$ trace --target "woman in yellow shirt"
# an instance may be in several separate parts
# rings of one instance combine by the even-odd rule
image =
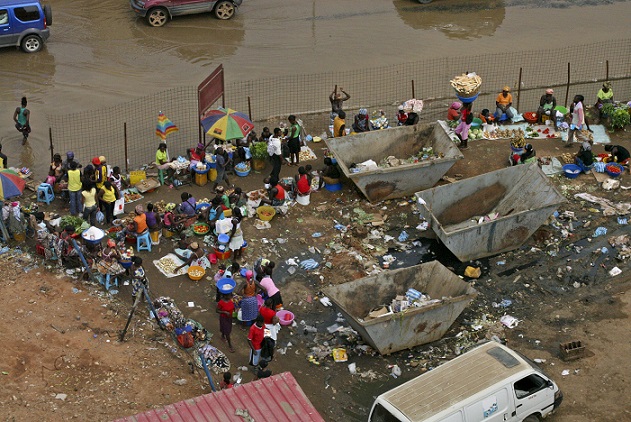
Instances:
[[[105,215],[106,222],[109,226],[113,219],[113,214],[115,202],[119,197],[120,195],[118,191],[109,180],[104,183],[104,186],[98,191],[97,198]]]
[[[512,105],[512,96],[510,93],[510,86],[504,86],[501,93],[497,95],[496,102],[496,117],[498,120],[501,118],[502,114],[506,114],[506,117],[510,120],[514,117],[510,109]]]
[[[338,114],[334,119],[333,124],[333,137],[337,137],[346,136],[345,118],[346,116],[344,111],[340,110]]]
[[[83,219],[89,222],[92,226],[96,226],[96,214],[98,209],[97,202],[97,189],[93,186],[88,189],[82,191],[82,202],[84,207],[83,212]]]

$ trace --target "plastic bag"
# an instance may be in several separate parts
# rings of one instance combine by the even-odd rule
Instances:
[[[96,219],[99,224],[101,224],[103,223],[105,219],[105,215],[104,214],[101,210],[98,210],[96,214]]]

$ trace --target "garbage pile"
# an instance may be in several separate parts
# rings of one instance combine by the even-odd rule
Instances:
[[[424,294],[417,290],[410,287],[404,295],[397,295],[392,301],[391,306],[383,306],[375,308],[369,312],[363,321],[368,321],[395,313],[403,312],[412,307],[416,307],[418,308],[434,304],[439,303],[448,298],[447,296],[441,299],[431,299],[429,295]]]
[[[380,162],[378,166],[382,168],[396,167],[401,165],[417,163],[423,161],[429,161],[440,158],[444,157],[444,153],[435,153],[432,147],[424,147],[417,154],[410,157],[404,159],[400,159],[394,156],[390,156],[383,158]]]

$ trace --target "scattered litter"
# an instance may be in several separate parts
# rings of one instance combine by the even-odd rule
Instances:
[[[534,362],[539,364],[547,362],[546,361],[546,359],[535,358],[534,361]]]
[[[81,292],[81,290],[74,287],[72,289],[72,293],[75,294],[77,294]]]
[[[342,348],[334,348],[332,351],[332,355],[334,360],[336,363],[340,363],[347,362],[348,358],[347,354],[346,349]]]
[[[561,374],[562,376],[566,376],[570,374],[570,371],[566,369],[567,370],[563,370]]]
[[[423,222],[416,226],[416,229],[420,231],[424,231],[428,230],[429,226],[429,224],[427,221],[423,221]]]
[[[596,229],[593,235],[593,237],[598,237],[607,234],[607,228],[601,226]]]
[[[397,377],[401,376],[402,372],[399,366],[398,365],[394,365],[392,368],[391,372],[391,376],[395,377],[393,378],[399,378]]]
[[[401,242],[402,242],[406,241],[409,237],[409,236],[405,230],[403,231],[402,231],[398,237],[398,241]]]
[[[466,277],[478,279],[481,275],[481,270],[482,269],[474,267],[468,266],[465,269],[464,274]]]
[[[268,229],[272,227],[269,221],[258,220],[258,218],[255,222],[255,227],[260,230],[267,229]]]
[[[624,217],[618,217],[617,222],[621,225],[627,225],[628,223],[628,218]]]
[[[313,259],[308,259],[300,262],[300,267],[306,270],[309,270],[317,268],[319,265],[320,264]]]
[[[609,272],[609,275],[612,276],[616,276],[622,273],[622,271],[621,269],[617,267],[613,267]]]
[[[499,261],[498,260],[497,265],[505,265],[506,263],[506,261]]]
[[[356,368],[356,363],[352,363],[348,364],[348,369],[351,375],[355,375],[357,373]]]
[[[508,299],[504,299],[499,303],[493,302],[492,305],[494,308],[498,308],[500,307],[504,308],[508,307],[512,305],[512,301]]]
[[[500,318],[500,322],[505,326],[508,328],[512,329],[518,326],[519,322],[521,322],[521,321],[514,317],[510,315],[506,314]]]
[[[190,308],[196,307],[195,306],[194,302],[187,302],[187,306]]]
[[[340,231],[345,232],[347,228],[346,226],[338,223],[338,224],[335,225],[334,228]]]
[[[322,236],[322,233],[318,232],[316,232],[312,234],[313,239],[314,238],[318,238]]]
[[[187,384],[187,380],[185,379],[178,379],[173,382],[173,383],[177,385],[182,386],[186,384]]]
[[[55,399],[56,399],[60,400],[65,401],[67,397],[67,394],[59,393],[57,395],[56,393]]]
[[[332,303],[328,297],[323,297],[319,299],[319,300],[322,305],[326,307],[332,306]]]

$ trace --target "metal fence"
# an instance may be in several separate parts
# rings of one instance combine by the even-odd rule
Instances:
[[[342,86],[352,97],[344,104],[347,111],[360,108],[383,109],[393,120],[398,104],[414,96],[426,102],[421,118],[430,121],[445,117],[447,106],[456,98],[448,81],[454,76],[469,71],[476,71],[483,79],[482,92],[474,104],[474,109],[494,108],[496,95],[504,85],[512,86],[515,103],[521,111],[535,111],[544,88],[553,87],[559,104],[570,102],[575,94],[584,94],[587,104],[593,103],[603,80],[612,80],[617,100],[631,92],[631,40],[625,39],[562,48],[438,58],[410,63],[346,71],[284,76],[250,81],[231,81],[226,84],[226,106],[242,111],[250,111],[254,121],[264,123],[277,121],[292,113],[307,121],[307,129],[314,134],[326,130],[330,108],[328,97],[335,85]],[[151,161],[157,145],[157,139],[153,133],[159,111],[163,111],[181,129],[168,137],[170,151],[177,153],[194,144],[198,137],[197,96],[195,87],[182,87],[158,93],[110,108],[60,116],[48,115],[55,151],[73,150],[81,158],[104,154],[112,165],[124,165],[126,151],[130,169]]]

